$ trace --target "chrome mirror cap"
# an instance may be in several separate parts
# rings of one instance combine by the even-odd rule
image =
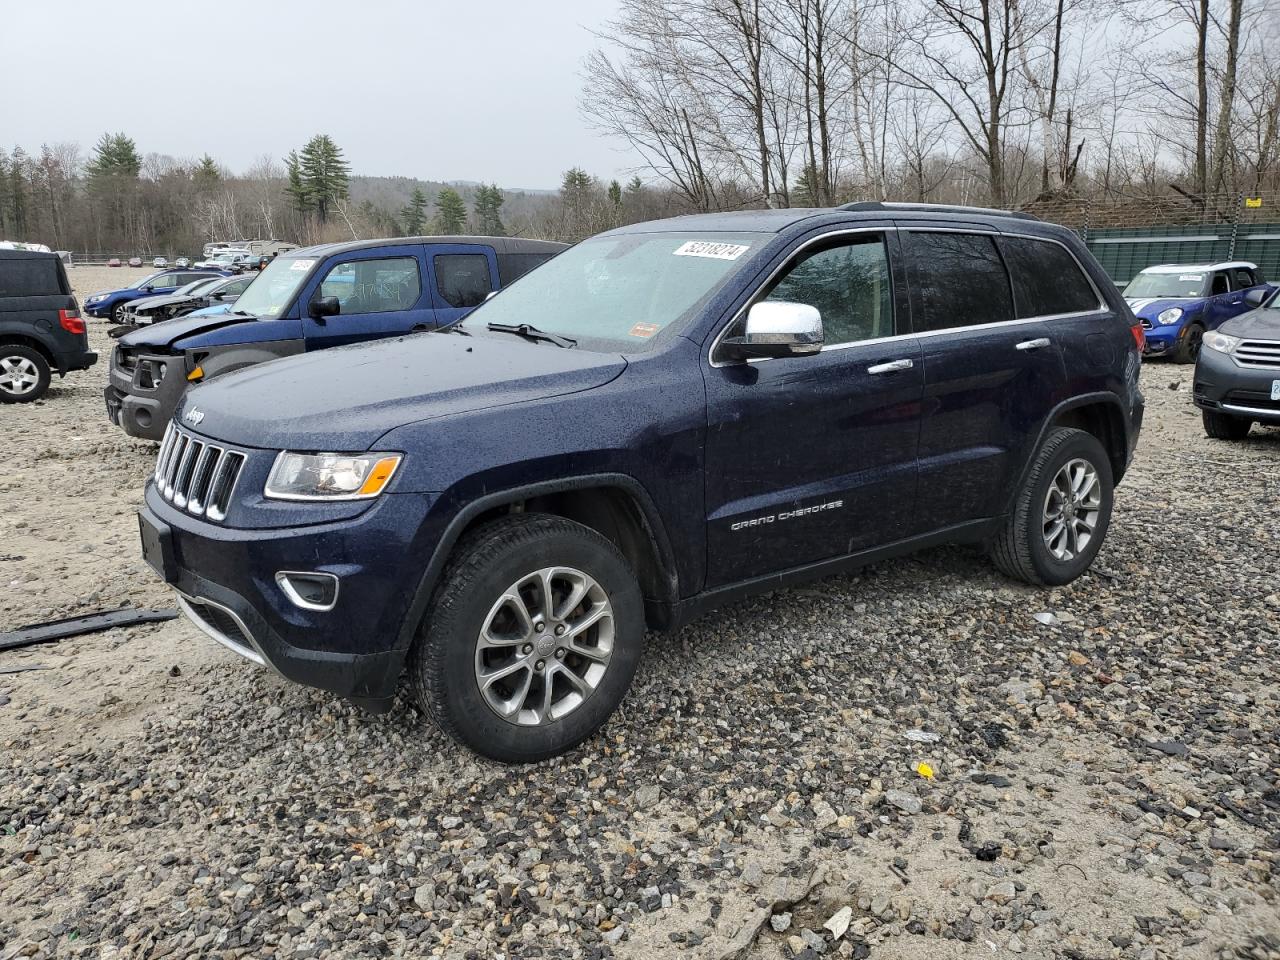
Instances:
[[[731,359],[773,358],[817,354],[823,346],[823,329],[820,311],[811,305],[789,302],[763,301],[753,305],[748,312],[744,336],[723,339],[722,346]]]

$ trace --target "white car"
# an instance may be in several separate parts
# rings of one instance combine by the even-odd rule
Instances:
[[[187,268],[191,266],[190,261],[187,257],[178,257],[175,261],[174,266],[177,268]]]
[[[157,256],[153,261],[153,267],[159,269],[163,269],[168,267],[168,259],[162,256]]]

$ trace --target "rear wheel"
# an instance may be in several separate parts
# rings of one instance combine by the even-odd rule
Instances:
[[[51,381],[51,369],[45,357],[33,348],[18,344],[0,344],[0,402],[32,402],[45,394]]]
[[[1202,410],[1202,419],[1205,432],[1207,437],[1215,439],[1232,440],[1241,440],[1247,437],[1253,424],[1251,420],[1209,410]]]
[[[1205,331],[1203,326],[1198,323],[1191,323],[1183,331],[1178,341],[1174,356],[1177,362],[1185,364],[1194,363],[1198,357]]]
[[[410,660],[409,675],[417,701],[448,734],[479,753],[501,761],[524,762],[542,759],[567,751],[597,731],[623,699],[639,659],[645,626],[642,600],[636,576],[615,546],[590,528],[556,516],[532,514],[512,516],[481,527],[459,544],[420,628]]]
[[[1032,462],[1030,471],[999,534],[989,546],[994,564],[1008,576],[1038,585],[1061,585],[1075,580],[1093,563],[1108,530],[1113,501],[1113,480],[1109,456],[1095,436],[1079,429],[1058,428],[1051,430]]]

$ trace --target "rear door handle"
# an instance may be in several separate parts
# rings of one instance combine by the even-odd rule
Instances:
[[[1050,338],[1042,337],[1016,343],[1016,349],[1020,351],[1028,351],[1047,347],[1051,344]]]
[[[901,371],[911,369],[914,365],[912,359],[906,358],[896,360],[873,365],[867,368],[867,373],[873,375],[883,374]]]

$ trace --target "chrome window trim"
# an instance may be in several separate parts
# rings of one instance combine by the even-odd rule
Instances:
[[[1043,237],[1021,232],[997,231],[992,228],[931,227],[923,224],[898,224],[891,226],[865,227],[837,230],[812,238],[799,246],[761,282],[744,304],[719,331],[708,349],[707,358],[709,365],[714,369],[760,363],[783,358],[755,358],[744,361],[723,361],[714,359],[715,351],[728,332],[754,304],[761,293],[796,256],[810,246],[834,237],[866,233],[942,232],[961,233],[997,237],[1006,236],[1057,244],[1067,252],[1098,298],[1098,307],[1092,310],[1030,317],[953,327],[929,331],[916,331],[888,336],[823,346],[818,354],[860,346],[873,345],[978,330],[1054,320],[1090,317],[1114,312],[1105,300],[1093,279],[1067,244],[1056,238]]]

